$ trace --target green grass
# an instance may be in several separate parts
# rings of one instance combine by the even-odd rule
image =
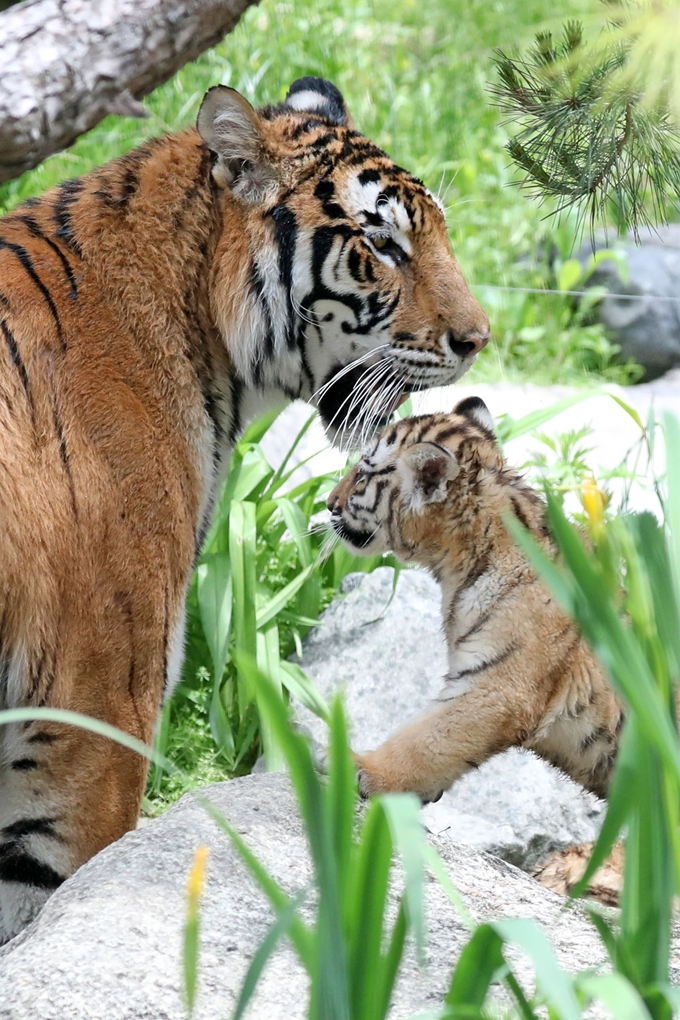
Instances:
[[[255,103],[281,100],[292,80],[304,74],[321,74],[339,85],[359,127],[445,199],[452,243],[468,279],[491,316],[495,339],[474,370],[473,379],[530,377],[545,382],[579,383],[593,376],[619,382],[629,381],[636,372],[611,360],[614,352],[601,327],[581,323],[568,298],[492,290],[490,286],[555,287],[557,276],[543,265],[542,251],[558,250],[560,261],[568,258],[575,239],[570,223],[555,224],[517,190],[503,145],[507,137],[486,85],[494,75],[491,59],[494,47],[527,43],[542,24],[558,25],[564,16],[586,16],[594,0],[575,0],[558,11],[549,0],[345,0],[261,0],[222,44],[183,69],[145,101],[151,115],[145,122],[111,116],[72,147],[0,189],[0,211],[123,153],[149,136],[193,124],[202,94],[218,81],[234,86]]]

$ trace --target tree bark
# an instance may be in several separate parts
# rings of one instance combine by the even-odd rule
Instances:
[[[46,157],[66,147],[110,113],[134,116],[146,116],[139,99],[170,78],[178,69],[217,43],[234,27],[244,10],[259,0],[29,0],[0,14],[0,184],[38,165]]]

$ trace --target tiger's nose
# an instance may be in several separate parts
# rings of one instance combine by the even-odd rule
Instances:
[[[451,330],[446,331],[446,338],[448,345],[452,352],[462,358],[467,358],[477,354],[486,346],[490,338],[490,330],[483,333],[469,333],[462,336]]]
[[[338,512],[339,512],[338,497],[335,488],[329,495],[327,502],[327,508],[332,514]]]

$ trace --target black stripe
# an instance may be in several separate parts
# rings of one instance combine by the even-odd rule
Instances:
[[[35,406],[28,376],[15,339],[9,327],[4,320],[0,317],[0,326],[10,353],[12,362],[16,369],[25,392],[26,398],[29,404],[31,412],[31,416],[35,425]]]
[[[29,254],[26,249],[19,245],[0,237],[0,250],[4,248],[12,252],[21,264],[28,275],[40,291],[49,308],[55,322],[58,336],[61,341],[64,348],[63,333],[61,323],[57,309],[53,299],[49,291],[35,270]]]
[[[503,601],[511,592],[524,583],[528,586],[536,582],[536,577],[526,580],[523,576],[513,580],[504,591],[497,596],[491,604],[460,638],[456,639],[455,646],[458,647],[468,639],[479,631],[497,609],[499,602]]]
[[[51,744],[55,742],[59,739],[58,735],[40,730],[39,732],[27,738],[27,743],[38,744]]]
[[[76,518],[78,517],[75,488],[66,441],[56,399],[53,394],[52,404],[54,425],[57,435],[60,455],[65,473],[67,477],[69,486],[73,513]]]
[[[385,490],[389,484],[388,479],[382,479],[377,482],[376,487],[375,498],[372,506],[361,506],[359,509],[370,514],[375,513],[379,502]]]
[[[518,520],[526,530],[531,530],[529,522],[521,507],[519,501],[515,496],[511,496],[511,503],[514,514]]]
[[[74,233],[70,212],[70,207],[77,201],[81,194],[84,186],[80,179],[72,179],[64,182],[58,188],[60,195],[54,207],[54,219],[57,225],[56,236],[63,240],[74,254],[82,259],[83,253]]]
[[[66,257],[57,244],[50,238],[46,236],[38,224],[32,216],[25,215],[18,218],[23,222],[33,236],[47,244],[57,256],[61,262],[63,268],[70,285],[70,296],[74,301],[78,296],[77,282],[71,266]]]
[[[479,579],[484,575],[490,566],[491,558],[488,549],[475,563],[471,568],[467,576],[461,585],[457,589],[450,604],[447,614],[447,623],[453,622],[457,610],[462,597],[465,592],[474,586]]]
[[[162,662],[163,660],[163,692],[167,692],[168,682],[169,643],[169,631],[170,627],[169,612],[169,587],[166,583],[165,591],[164,610],[163,651]]]
[[[275,228],[275,238],[279,251],[279,275],[286,292],[288,308],[287,338],[289,347],[294,347],[296,339],[294,327],[294,315],[292,303],[292,278],[298,231],[297,219],[294,213],[285,205],[277,205],[271,213]]]
[[[264,291],[264,282],[258,266],[254,261],[250,268],[250,285],[261,308],[265,323],[264,353],[267,360],[272,360],[274,356],[274,334],[271,310]],[[255,366],[255,378],[256,384],[260,384],[260,366],[258,361]]]
[[[612,736],[606,726],[599,726],[580,741],[579,750],[583,752],[587,750],[604,737],[609,736],[610,740]]]
[[[230,380],[231,396],[231,421],[229,433],[229,439],[232,444],[236,441],[240,434],[241,430],[241,402],[243,390],[243,383],[233,374]]]
[[[517,643],[512,642],[508,647],[489,660],[485,660],[474,666],[460,672],[452,679],[457,680],[466,677],[477,675],[506,661],[508,657],[516,651],[518,647]]]
[[[65,880],[65,876],[61,875],[50,866],[38,860],[33,856],[12,845],[8,847],[0,847],[0,880],[33,886],[37,888],[50,889],[57,889]]]
[[[11,311],[11,304],[8,297],[0,291],[0,305],[7,311]]]
[[[29,819],[21,819],[2,828],[2,835],[8,840],[14,842],[27,836],[32,835],[43,835],[56,839],[61,842],[63,841],[56,833],[54,829],[55,817],[44,817]]]
[[[23,758],[13,761],[11,764],[11,768],[17,771],[28,771],[37,769],[39,766],[37,760],[30,758]]]

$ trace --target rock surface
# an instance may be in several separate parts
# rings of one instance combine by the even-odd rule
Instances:
[[[269,908],[225,838],[192,795],[187,795],[172,810],[103,851],[57,891],[33,925],[0,951],[0,1020],[186,1020],[181,991],[181,945],[186,879],[197,846],[209,845],[208,880],[202,906],[199,992],[195,1020],[222,1020],[231,1015],[247,966],[273,920]],[[449,874],[476,920],[518,916],[535,918],[548,932],[563,966],[572,971],[601,964],[604,956],[595,932],[578,907],[564,914],[562,900],[514,867],[477,851],[433,838]],[[210,787],[206,792],[288,893],[300,890],[309,880],[309,862],[304,837],[287,779],[281,775],[252,776]],[[412,955],[407,955],[391,1014],[392,1020],[414,1016],[439,1003],[467,933],[440,884],[427,882],[428,967],[419,971]],[[252,1020],[300,1020],[305,1016],[307,981],[287,944],[270,960],[247,1015]],[[520,978],[530,980],[528,965],[520,958],[517,963]]]
[[[328,700],[336,689],[343,689],[351,727],[353,746],[358,750],[373,748],[418,712],[437,694],[446,666],[445,644],[440,627],[439,587],[426,573],[414,570],[401,571],[392,602],[393,571],[382,567],[370,575],[354,574],[345,579],[345,593],[328,608],[321,626],[306,639],[302,667]],[[429,831],[448,839],[484,849],[530,871],[549,851],[596,838],[603,804],[531,753],[513,749],[487,762],[481,769],[464,777],[436,804],[427,805],[422,814]],[[321,751],[325,740],[325,724],[301,707],[298,717]]]
[[[617,242],[615,248],[625,251],[628,269],[625,279],[614,261],[604,260],[598,265],[588,281],[587,286],[604,286],[611,293],[599,304],[596,314],[621,348],[621,356],[625,359],[632,359],[644,367],[646,379],[654,379],[680,363],[680,223],[651,230],[640,230],[640,245],[631,240]],[[584,246],[578,258],[586,265],[592,253],[591,246]]]

